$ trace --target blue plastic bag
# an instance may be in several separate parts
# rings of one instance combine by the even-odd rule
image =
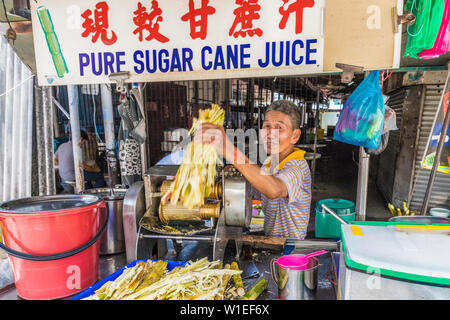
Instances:
[[[380,144],[383,126],[385,109],[380,83],[380,72],[377,70],[370,73],[361,83],[350,96],[345,103],[334,132],[334,139],[349,144],[365,147],[371,149],[377,149]]]

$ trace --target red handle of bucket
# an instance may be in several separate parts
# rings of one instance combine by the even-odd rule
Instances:
[[[1,243],[0,244],[0,248],[2,249],[12,256],[26,260],[39,261],[46,261],[57,260],[69,257],[81,252],[85,250],[94,244],[101,237],[107,226],[109,218],[109,214],[106,214],[106,218],[104,224],[98,233],[90,240],[84,244],[74,249],[61,253],[56,254],[40,255],[27,254],[22,252],[17,251],[8,247]],[[102,202],[102,206],[99,206],[100,209],[102,207],[106,209],[106,206],[104,202]]]

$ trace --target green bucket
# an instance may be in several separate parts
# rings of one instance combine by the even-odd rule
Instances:
[[[324,199],[317,202],[315,210],[315,238],[341,238],[341,223],[337,219],[327,212],[322,208],[322,203],[328,207],[341,217],[345,221],[349,223],[356,220],[356,207],[354,202],[348,200],[342,199]]]

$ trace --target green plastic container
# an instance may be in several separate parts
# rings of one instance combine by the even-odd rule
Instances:
[[[321,205],[324,204],[332,210],[337,214],[345,221],[350,223],[356,220],[356,207],[354,202],[348,200],[342,199],[324,199],[317,202],[315,210],[315,238],[341,238],[341,223],[335,218],[324,210]]]
[[[344,214],[342,215],[354,213],[356,209],[356,204],[352,201],[347,200],[343,199],[336,199],[330,198],[332,199],[325,199],[319,200],[316,204],[316,210],[323,213],[327,212],[322,208],[322,204],[326,205],[329,208],[339,215]]]

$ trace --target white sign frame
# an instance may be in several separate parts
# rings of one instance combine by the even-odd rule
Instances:
[[[239,7],[236,0],[209,0],[208,4],[215,9],[215,13],[208,15],[207,35],[205,39],[191,37],[190,21],[181,19],[189,10],[189,2],[193,1],[195,9],[201,7],[201,0],[184,0],[156,1],[162,12],[158,32],[170,40],[164,44],[154,38],[146,42],[145,37],[150,35],[149,31],[143,29],[143,42],[139,41],[138,27],[133,21],[140,2],[150,14],[152,0],[106,0],[102,1],[80,0],[73,2],[57,0],[37,0],[31,2],[32,22],[38,81],[38,85],[53,85],[111,83],[109,76],[112,72],[129,71],[131,76],[125,82],[178,81],[193,80],[316,74],[323,72],[324,42],[323,32],[325,0],[307,0],[314,3],[313,7],[303,8],[303,23],[301,33],[296,33],[296,12],[289,13],[284,29],[279,27],[283,16],[279,8],[286,10],[297,0],[255,0],[260,6],[258,19],[253,20],[252,28],[245,29],[243,23],[238,23],[234,31],[242,29],[242,31],[258,29],[262,30],[262,35],[229,36],[236,16],[234,10]],[[94,32],[90,33],[83,25],[90,22],[80,14],[87,14],[85,10],[91,10],[92,26],[98,26],[101,22],[95,20],[96,3],[105,2],[108,6],[108,29],[105,39],[111,39],[115,33],[116,41],[110,45],[104,44],[100,35],[94,43]],[[67,72],[61,72],[59,77],[53,60],[55,56],[60,60],[63,56]],[[51,25],[47,22],[41,23],[37,10],[44,16],[43,8],[47,8],[51,18]],[[159,66],[154,73],[152,61],[155,56]],[[272,63],[265,65],[268,49]],[[280,62],[280,57],[284,57],[281,64],[276,66],[272,62]],[[82,36],[83,32],[89,33],[86,37]],[[166,69],[168,60],[170,65],[167,72]],[[283,55],[279,54],[283,45]],[[275,57],[271,55],[275,47]],[[104,63],[100,64],[95,62],[100,60]]]

